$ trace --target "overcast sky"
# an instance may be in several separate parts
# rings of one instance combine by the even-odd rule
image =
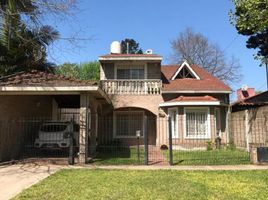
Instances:
[[[234,56],[239,59],[242,66],[242,73],[244,75],[239,84],[230,85],[234,90],[245,84],[258,90],[266,90],[266,86],[265,69],[260,67],[258,62],[253,59],[254,50],[250,50],[245,47],[246,37],[237,34],[236,30],[229,22],[228,12],[232,7],[230,0],[80,0],[77,9],[71,17],[61,20],[49,19],[50,24],[55,25],[60,32],[62,37],[70,37],[74,36],[84,40],[76,41],[72,43],[62,40],[56,42],[50,49],[49,55],[49,60],[58,64],[66,62],[73,62],[77,63],[86,61],[97,60],[98,56],[109,53],[110,43],[115,40],[121,41],[126,38],[132,38],[139,42],[143,50],[149,49],[153,49],[154,53],[162,55],[164,59],[162,63],[167,64],[171,51],[170,41],[178,36],[179,33],[187,27],[191,27],[195,32],[199,32],[208,37],[211,42],[216,43],[226,52],[227,57]]]

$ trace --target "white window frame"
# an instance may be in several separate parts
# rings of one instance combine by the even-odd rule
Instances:
[[[171,107],[173,108],[168,108],[168,117],[170,117],[170,113],[173,111],[177,112],[176,113],[175,124],[177,132],[176,136],[173,129],[171,129],[172,131],[172,139],[178,139],[179,137],[179,131],[178,127],[179,129],[178,122],[179,122],[178,117],[179,119],[178,111],[178,107]],[[168,129],[168,134],[169,132],[169,120],[168,123],[168,127],[167,125]],[[168,135],[169,137],[169,134]]]
[[[144,79],[147,79],[147,63],[139,63],[135,64],[129,63],[121,63],[119,64],[115,64],[114,67],[114,77],[117,81],[117,69],[137,69],[141,68],[139,69],[144,69]]]
[[[180,71],[185,67],[187,67],[190,71],[193,76],[198,80],[200,80],[200,78],[196,73],[190,66],[187,61],[184,61],[181,65],[180,67],[176,72],[171,79],[171,80],[175,80]]]
[[[135,136],[123,136],[117,135],[117,114],[120,113],[141,113],[142,115],[142,121],[143,119],[142,128],[142,133],[143,133],[140,138],[143,138],[144,136],[144,118],[145,112],[143,111],[134,111],[128,110],[130,111],[114,111],[113,114],[113,138],[137,138],[135,134]]]
[[[184,115],[183,119],[184,123],[183,122],[184,126],[184,138],[187,139],[211,139],[211,129],[210,112],[210,108],[208,107],[184,107]],[[187,126],[186,117],[187,110],[197,111],[200,110],[206,110],[207,116],[207,134],[203,136],[198,135],[196,136],[187,136],[187,129],[186,124]]]
[[[222,125],[221,120],[221,112],[220,108],[215,108],[214,116],[215,120],[215,135],[217,135],[217,120],[219,120],[219,131],[220,129],[219,134],[220,138],[221,136],[221,129]],[[217,111],[218,111],[219,117],[218,119],[217,115]]]

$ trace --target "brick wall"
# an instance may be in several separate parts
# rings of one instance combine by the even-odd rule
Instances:
[[[52,113],[52,98],[49,96],[19,96],[14,95],[10,96],[0,96],[0,158],[0,162],[12,159],[16,159],[20,156],[20,152],[26,143],[29,136],[29,128],[25,127],[28,125],[25,120],[30,118],[51,117]],[[30,130],[34,130],[33,128]]]

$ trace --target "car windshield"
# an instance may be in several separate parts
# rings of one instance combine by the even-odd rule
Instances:
[[[41,126],[41,129],[39,129],[43,132],[60,132],[65,130],[67,126],[68,125],[62,124],[49,124]]]

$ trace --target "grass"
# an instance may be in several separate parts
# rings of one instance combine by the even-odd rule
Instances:
[[[98,169],[94,170],[84,169],[67,169],[60,171],[21,193],[13,199],[18,200],[30,199],[35,200],[51,199],[56,200],[61,199],[72,200],[89,199],[93,200],[98,199],[126,199],[130,200],[143,199],[156,199],[201,200],[242,200],[253,199],[264,200],[268,199],[268,195],[267,191],[268,185],[268,170],[258,171],[173,171],[169,170],[147,171],[115,170],[102,170]]]
[[[126,165],[143,164],[144,162],[144,149],[142,148],[140,148],[140,154],[138,157],[138,149],[135,147],[105,147],[107,148],[99,149],[97,155],[97,156],[93,161],[94,164],[101,165]]]
[[[249,164],[250,162],[249,156],[248,152],[236,149],[234,150],[228,150],[223,149],[219,150],[213,150],[209,151],[203,150],[195,151],[191,151],[173,150],[173,160],[175,165],[230,165],[245,164]],[[138,151],[136,147],[107,147],[99,150],[97,156],[93,161],[94,164],[101,165],[135,165],[144,163],[144,149],[142,146],[140,149],[140,160],[138,157]],[[167,161],[169,160],[169,150],[163,150],[162,153],[164,154]]]
[[[227,150],[221,149],[223,150],[197,151],[185,151],[173,150],[173,158],[174,164],[181,165],[230,165],[245,164],[249,164],[250,162],[249,156],[248,152],[241,150],[235,149],[237,150]],[[166,156],[167,158],[168,156],[168,152],[164,152]]]

